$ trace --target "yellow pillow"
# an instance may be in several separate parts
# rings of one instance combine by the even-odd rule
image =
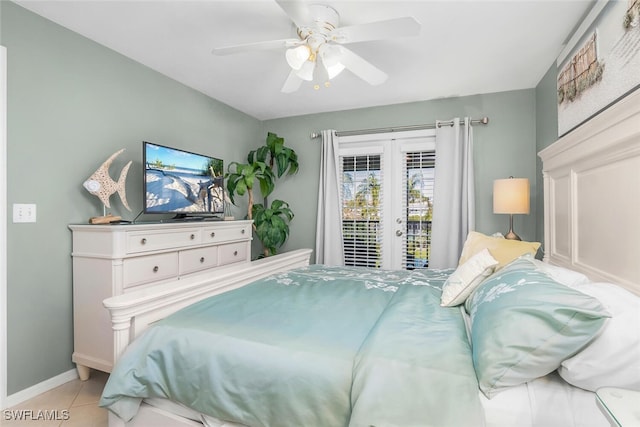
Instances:
[[[459,261],[459,265],[463,264],[474,255],[480,252],[485,248],[489,250],[491,254],[499,263],[495,270],[500,269],[513,260],[524,254],[529,253],[534,256],[541,244],[538,242],[532,242],[509,240],[499,237],[491,237],[478,232],[473,231],[468,234]]]

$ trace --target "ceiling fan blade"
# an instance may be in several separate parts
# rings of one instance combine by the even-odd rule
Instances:
[[[331,34],[332,38],[338,43],[351,43],[374,40],[379,40],[400,37],[404,37],[415,36],[419,34],[421,29],[421,25],[414,17],[405,17],[357,25],[336,28]]]
[[[363,80],[372,85],[378,85],[384,82],[388,77],[388,75],[361,57],[350,50],[342,46],[337,46],[340,50],[341,57],[340,58],[340,62],[350,71]]]
[[[289,17],[295,24],[298,28],[302,26],[307,25],[312,21],[312,17],[309,8],[307,4],[300,0],[276,0],[276,1],[280,7]]]
[[[301,43],[301,40],[295,39],[283,39],[279,40],[273,40],[269,41],[244,44],[215,48],[212,51],[213,54],[222,56],[225,55],[229,55],[239,53],[256,51],[267,50],[281,49],[295,46]]]
[[[298,76],[296,70],[291,70],[280,92],[287,93],[291,93],[297,91],[300,87],[303,81],[303,79]]]

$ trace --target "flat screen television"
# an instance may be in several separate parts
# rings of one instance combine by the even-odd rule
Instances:
[[[143,192],[144,196],[143,209],[144,214],[175,214],[174,219],[181,220],[210,218],[215,219],[224,217],[224,182],[223,163],[222,159],[143,141],[143,154],[144,176]]]

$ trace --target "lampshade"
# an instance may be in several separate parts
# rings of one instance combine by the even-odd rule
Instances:
[[[505,179],[499,179],[494,181],[493,194],[493,212],[497,214],[529,214],[530,210],[530,197],[529,180],[526,178],[511,178]]]
[[[304,62],[296,74],[302,79],[306,81],[312,81],[315,67],[316,63],[309,60]]]
[[[310,58],[311,52],[307,45],[300,45],[300,46],[293,48],[288,49],[285,53],[286,60],[290,67],[295,70],[300,70],[304,63]]]
[[[340,62],[341,56],[341,52],[339,47],[327,44],[322,44],[319,49],[318,52],[327,73],[329,79],[332,79],[342,72],[346,67]]]

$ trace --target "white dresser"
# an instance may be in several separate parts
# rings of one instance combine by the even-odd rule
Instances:
[[[214,274],[217,267],[250,262],[252,231],[250,221],[179,222],[126,225],[69,225],[73,238],[73,295],[74,317],[74,351],[72,356],[82,380],[88,379],[91,368],[110,373],[113,364],[114,348],[110,317],[102,302],[106,298],[159,285],[198,273],[210,272]]]

